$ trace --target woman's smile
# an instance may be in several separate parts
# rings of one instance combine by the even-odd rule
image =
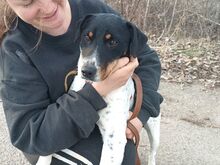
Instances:
[[[57,5],[53,12],[50,14],[48,14],[48,16],[43,17],[43,20],[50,21],[48,22],[56,20],[57,16],[58,11],[57,13],[58,9],[58,5]]]
[[[56,36],[64,34],[67,30],[70,24],[72,15],[71,16],[71,11],[69,2],[66,0],[44,0],[30,1],[30,3],[26,4],[25,1],[21,0],[7,0],[10,6],[19,17],[26,22],[38,29],[53,36]]]

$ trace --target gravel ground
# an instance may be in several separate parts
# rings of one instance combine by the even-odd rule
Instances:
[[[164,96],[165,100],[161,106],[162,117],[161,124],[161,140],[157,158],[157,165],[220,165],[220,98],[220,89],[204,91],[203,86],[196,84],[182,88],[180,85],[168,83],[161,81],[160,93]],[[28,165],[22,154],[11,145],[9,138],[3,111],[0,102],[0,165]],[[139,148],[142,162],[143,165],[147,165],[147,156],[149,151],[149,147],[147,135],[144,130],[142,133],[142,140]]]

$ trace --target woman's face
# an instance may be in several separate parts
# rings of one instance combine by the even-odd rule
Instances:
[[[71,20],[71,11],[70,7],[69,2],[68,0],[7,0],[7,1],[9,5],[12,9],[22,20],[40,30],[51,35],[56,36],[64,34],[67,30],[70,24]]]

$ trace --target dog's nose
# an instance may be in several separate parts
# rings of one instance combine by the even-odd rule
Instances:
[[[84,76],[84,78],[91,80],[92,80],[96,77],[95,76],[97,70],[95,66],[91,65],[87,66],[84,66],[81,71],[83,76]]]

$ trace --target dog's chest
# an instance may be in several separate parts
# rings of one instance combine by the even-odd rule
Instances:
[[[103,109],[98,111],[99,116],[100,118],[96,125],[98,125],[102,135],[103,136],[114,133],[115,131],[123,133],[125,131],[126,127],[127,120],[129,116],[129,109],[131,109],[133,105],[134,99],[134,92],[135,94],[134,84],[133,80],[130,78],[125,85],[113,91],[107,95],[104,99],[107,103],[107,107]],[[79,76],[76,76],[70,88],[72,90],[77,91],[81,89],[84,85],[86,81]]]
[[[111,132],[118,131],[122,133],[125,131],[127,120],[129,116],[129,109],[131,109],[133,105],[134,97],[134,85],[132,79],[129,79],[127,83],[125,85],[114,91],[109,94],[104,98],[107,104],[107,107],[99,111],[98,112],[98,113],[100,117],[99,121],[97,123],[99,127],[102,134],[110,134],[106,132]]]
[[[127,120],[128,116],[129,109],[132,108],[134,100],[134,94],[135,92],[133,80],[130,78],[125,85],[113,91],[107,95],[104,99],[106,101],[107,105],[107,107],[103,109],[98,112],[101,120],[103,120],[102,119],[107,121],[111,119],[115,120],[119,118],[119,120]],[[76,76],[70,88],[71,90],[78,91],[84,86],[85,82],[86,81],[79,76]]]
[[[97,123],[101,133],[103,141],[103,145],[101,158],[100,165],[112,164],[117,165],[121,164],[121,163],[123,159],[124,151],[125,146],[127,142],[126,138],[126,134],[127,120],[129,116],[129,110],[132,106],[134,98],[134,85],[132,79],[129,79],[127,83],[125,85],[114,91],[109,94],[104,98],[107,104],[107,107],[99,111],[98,111],[100,118]]]

